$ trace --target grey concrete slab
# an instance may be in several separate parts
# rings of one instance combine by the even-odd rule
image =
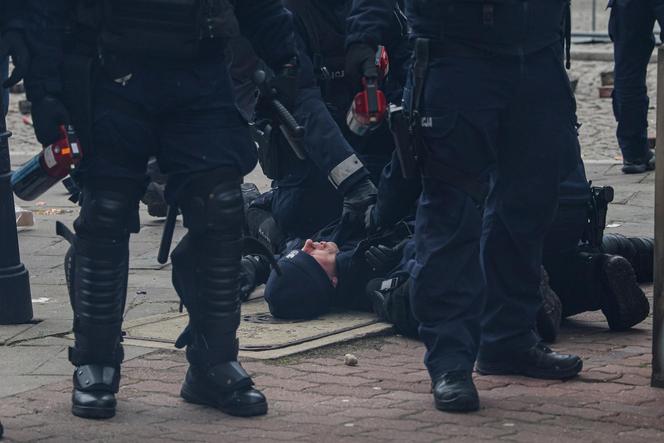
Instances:
[[[0,383],[0,398],[11,396],[24,392],[30,391],[39,387],[64,380],[64,376],[60,375],[21,375],[9,374],[2,376],[2,383]]]

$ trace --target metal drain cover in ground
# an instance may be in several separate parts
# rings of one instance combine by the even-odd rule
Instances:
[[[271,316],[266,302],[261,298],[247,302],[242,305],[242,320],[238,334],[240,341],[240,350],[243,355],[258,358],[274,358],[356,338],[391,331],[391,326],[378,321],[374,315],[364,312],[343,312],[331,313],[313,320],[303,321],[299,320],[295,321],[276,319]],[[176,313],[167,315],[146,318],[126,323],[124,329],[126,333],[125,341],[130,345],[168,347],[173,344],[188,322],[187,314]]]

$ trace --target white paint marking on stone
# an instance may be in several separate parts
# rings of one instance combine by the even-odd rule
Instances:
[[[611,223],[606,225],[607,228],[616,228],[621,226],[621,224],[619,223]]]
[[[32,299],[32,303],[36,303],[41,304],[47,303],[51,299],[44,297],[39,297],[41,298]]]

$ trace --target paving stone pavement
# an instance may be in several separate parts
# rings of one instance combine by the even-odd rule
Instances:
[[[592,313],[567,323],[559,348],[585,356],[585,368],[580,378],[567,382],[531,380],[519,377],[475,377],[482,399],[482,410],[469,415],[443,414],[433,409],[427,375],[422,363],[422,344],[400,337],[379,337],[273,362],[246,362],[245,366],[270,400],[270,413],[265,417],[249,419],[232,418],[210,409],[184,403],[178,396],[179,386],[186,370],[186,363],[181,353],[159,351],[125,362],[118,416],[111,420],[92,422],[72,417],[69,412],[69,381],[53,383],[32,391],[1,399],[0,408],[8,441],[342,441],[374,442],[387,441],[417,442],[454,441],[622,441],[660,441],[664,436],[664,391],[648,388],[650,365],[650,320],[628,333],[608,333],[599,314]],[[343,365],[343,354],[352,351],[359,359],[359,366],[351,367]]]
[[[612,62],[573,60],[571,69],[569,73],[570,77],[579,81],[575,94],[577,99],[577,113],[579,121],[582,125],[579,132],[583,158],[587,160],[612,160],[621,159],[620,153],[615,135],[617,125],[612,112],[612,102],[610,98],[599,98],[598,89],[600,85],[600,72],[613,70]],[[656,82],[656,63],[651,63],[648,67],[647,85],[650,92],[650,108],[648,117],[650,130],[654,135],[655,127],[655,114],[656,98],[654,93]]]
[[[608,333],[601,313],[585,313],[565,322],[557,349],[579,353],[586,361],[580,378],[565,382],[539,381],[518,377],[476,377],[482,400],[482,411],[467,415],[443,414],[433,409],[428,378],[422,362],[423,345],[396,335],[362,340],[275,361],[244,363],[270,400],[270,414],[264,418],[236,419],[212,410],[184,403],[177,394],[187,366],[182,353],[128,346],[117,418],[96,423],[72,417],[69,412],[71,369],[65,355],[69,341],[63,338],[72,327],[61,261],[68,244],[54,235],[53,223],[57,218],[70,224],[78,212],[58,186],[37,202],[18,202],[36,212],[37,226],[19,234],[24,263],[30,269],[36,321],[31,325],[0,326],[0,413],[7,441],[346,441],[565,441],[659,441],[664,437],[664,390],[649,388],[652,319],[625,333]],[[598,99],[599,73],[610,68],[610,62],[574,61],[571,76],[580,78],[577,93],[580,120],[584,123],[580,135],[589,175],[595,184],[612,184],[616,189],[616,200],[609,210],[609,231],[632,235],[653,235],[654,174],[624,176],[615,160],[617,155],[610,101]],[[155,258],[163,221],[150,219],[142,210],[142,232],[132,240],[131,274],[126,318],[135,319],[174,311],[179,306],[170,284],[170,267],[158,267]],[[13,163],[19,164],[35,152],[35,143],[13,107],[10,117]],[[357,367],[344,366],[343,355],[350,351],[360,359]],[[255,173],[249,179],[265,189],[267,181]],[[654,87],[654,70],[651,64],[648,83]],[[183,233],[178,227],[176,239]]]

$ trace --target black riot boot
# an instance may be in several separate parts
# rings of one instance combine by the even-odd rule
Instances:
[[[76,367],[73,375],[72,414],[85,418],[109,418],[115,416],[116,404],[115,394],[119,390],[120,366],[123,359],[123,350],[121,344],[121,326],[126,294],[128,270],[128,241],[112,242],[90,241],[76,236],[65,258],[66,275],[74,312],[74,324],[75,346],[69,349],[69,359]],[[62,225],[58,225],[58,233],[67,232],[64,236],[70,240],[74,236]]]
[[[265,414],[269,405],[261,392],[253,388],[253,381],[237,360],[238,354],[238,344],[236,332],[240,322],[240,282],[242,249],[243,203],[239,183],[218,184],[211,192],[199,193],[194,189],[192,193],[206,197],[184,199],[181,204],[185,224],[190,230],[174,251],[172,255],[174,285],[189,314],[190,323],[175,345],[179,347],[187,346],[186,353],[190,366],[181,390],[181,396],[188,402],[211,406],[231,415],[240,416],[253,416]]]
[[[650,309],[649,303],[642,289],[638,286],[635,273],[633,268],[625,257],[614,255],[602,254],[602,268],[599,277],[602,284],[601,309],[606,318],[611,330],[620,331],[628,329],[644,320],[648,316]]]
[[[432,389],[436,408],[442,411],[449,412],[468,412],[477,411],[480,405],[478,393],[473,381],[471,371],[465,371],[462,370],[445,373],[435,379],[432,384]]]
[[[479,373],[485,375],[522,375],[528,377],[542,379],[567,379],[575,377],[581,370],[583,366],[582,360],[576,355],[561,354],[553,351],[541,342],[529,349],[523,350],[501,351],[491,350],[485,351],[481,349],[477,359],[476,368]]]
[[[148,162],[147,171],[150,181],[145,192],[142,197],[141,200],[147,207],[149,215],[153,217],[165,217],[167,214],[168,205],[165,199],[165,190],[168,177],[162,173],[156,160],[153,158]]]

